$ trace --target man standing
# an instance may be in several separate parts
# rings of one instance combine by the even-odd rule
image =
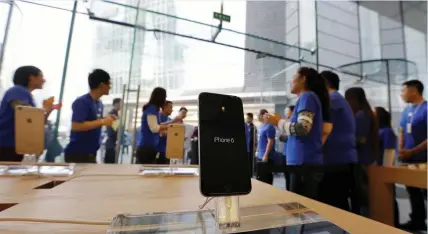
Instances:
[[[183,107],[182,106],[179,110],[179,114],[178,115],[174,121],[174,122],[183,123],[184,120],[187,116],[188,111],[187,108]]]
[[[72,107],[73,112],[72,117],[72,124],[70,136],[70,140],[64,151],[66,162],[83,163],[96,163],[96,155],[101,143],[101,126],[111,126],[116,117],[108,116],[102,119],[103,111],[103,106],[100,100],[101,97],[109,94],[110,86],[110,75],[105,71],[100,69],[96,69],[88,75],[88,80],[90,91],[89,93],[79,97],[73,102]]]
[[[288,122],[290,120],[294,110],[295,105],[289,105],[284,111],[285,118]],[[279,138],[280,141],[283,142],[283,150],[282,155],[283,155],[285,159],[286,157],[287,144],[288,136],[286,135],[281,135]],[[290,189],[290,178],[289,173],[285,171],[284,173],[285,183],[285,189],[288,190]]]
[[[159,142],[156,148],[157,148],[158,153],[157,164],[168,164],[169,160],[167,159],[165,154],[166,150],[166,142],[167,140],[166,133],[162,133],[160,137]],[[165,104],[162,108],[160,113],[159,114],[160,123],[167,123],[171,122],[171,118],[169,118],[172,112],[173,108],[173,104],[172,102],[167,100]]]
[[[401,96],[406,103],[410,104],[402,113],[400,124],[399,151],[399,160],[406,163],[427,163],[427,102],[424,100],[423,95],[424,85],[418,80],[411,80],[404,83],[403,82]],[[411,205],[410,221],[400,227],[411,231],[424,230],[428,229],[425,222],[426,218],[426,207],[424,201],[424,191],[426,194],[426,191],[419,188],[411,187],[406,187],[408,192]]]
[[[257,130],[253,122],[254,118],[252,113],[247,113],[246,116],[246,123],[247,129],[246,127],[247,133],[247,149],[250,165],[250,175],[252,176],[254,172],[254,160],[255,162],[254,152],[255,140],[257,137]]]
[[[109,164],[113,164],[115,163],[117,136],[117,129],[115,129],[111,126],[107,126],[107,140],[105,144],[106,150],[104,159],[104,163]],[[119,116],[119,112],[121,108],[121,100],[120,98],[117,98],[113,99],[113,108],[108,114],[112,116]]]

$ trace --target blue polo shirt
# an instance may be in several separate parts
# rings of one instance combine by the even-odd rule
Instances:
[[[159,142],[156,148],[158,152],[162,153],[166,152],[166,147],[167,137],[165,136],[160,136],[159,138]],[[169,121],[172,119],[167,116],[161,113],[159,113],[159,119],[160,123],[164,123]]]
[[[154,115],[158,117],[159,112],[159,108],[153,104],[148,106],[146,110],[143,111],[143,113],[141,123],[141,139],[139,145],[141,147],[150,147],[156,149],[157,145],[158,145],[160,136],[159,133],[153,133],[150,129],[148,123],[148,118],[147,120],[148,115]],[[159,125],[160,121],[159,117],[157,119]]]
[[[70,131],[70,140],[64,151],[65,153],[72,154],[87,154],[96,155],[101,143],[101,127],[87,131],[77,132]],[[88,121],[94,121],[103,117],[103,103],[99,100],[95,100],[88,94],[79,97],[73,102],[72,107],[72,122],[82,123]]]
[[[378,165],[383,165],[384,150],[387,149],[391,149],[395,150],[397,145],[397,138],[392,128],[382,128],[378,130],[379,134],[380,143],[379,147],[380,153],[380,157],[378,160]]]
[[[259,138],[257,152],[257,157],[258,159],[262,159],[265,153],[267,147],[268,141],[268,139],[274,140],[275,142],[275,137],[276,133],[275,127],[270,124],[262,124],[259,131]],[[270,153],[269,152],[269,157],[272,155],[275,150],[275,143],[274,143],[272,147],[272,149]]]
[[[295,165],[310,164],[315,165],[323,163],[323,155],[322,132],[323,120],[321,103],[317,95],[312,92],[305,92],[298,97],[290,122],[297,123],[298,112],[307,111],[314,113],[312,128],[308,135],[304,136],[289,136],[287,142],[286,161],[287,165]]]
[[[400,126],[403,130],[404,136],[404,149],[411,149],[415,147],[427,139],[427,102],[425,101],[418,105],[412,105],[407,107],[402,113],[400,124]],[[427,151],[426,149],[414,155],[408,162],[427,162]],[[411,129],[407,129],[409,124]]]
[[[358,162],[364,165],[368,165],[373,164],[374,160],[375,162],[375,157],[373,147],[373,142],[371,142],[369,138],[371,130],[373,124],[370,115],[367,114],[363,111],[361,110],[356,113],[355,117],[356,123],[356,139],[362,138],[365,139],[364,143],[357,143]]]
[[[346,100],[340,93],[335,91],[336,92],[330,92],[331,108],[330,112],[331,114],[331,121],[333,125],[333,128],[324,145],[324,164],[341,164],[354,163],[358,161],[358,157],[356,147],[356,139],[355,135],[356,129],[355,117],[349,104]]]
[[[250,151],[250,144],[251,134],[250,130],[251,131],[247,123],[244,123],[245,127],[246,144],[247,148],[247,153],[251,152]]]
[[[15,111],[11,105],[12,101],[17,100],[21,101],[31,106],[35,107],[35,105],[32,94],[30,93],[28,89],[24,87],[19,85],[15,85],[6,91],[1,102],[0,107],[0,147],[15,147]]]

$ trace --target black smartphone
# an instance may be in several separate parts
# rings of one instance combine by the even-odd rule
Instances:
[[[249,161],[246,145],[246,139],[244,115],[242,101],[239,97],[219,94],[209,93],[204,92],[198,96],[199,119],[198,135],[199,151],[200,177],[200,190],[202,194],[207,197],[221,196],[244,195],[249,194],[251,190],[251,181]]]

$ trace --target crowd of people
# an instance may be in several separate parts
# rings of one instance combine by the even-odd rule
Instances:
[[[265,110],[260,110],[258,117],[261,124],[258,129],[253,123],[253,113],[248,113],[246,117],[246,134],[251,173],[255,167],[257,179],[272,184],[274,179],[272,172],[281,168],[285,169],[286,189],[291,191],[345,210],[349,210],[362,215],[368,214],[368,183],[367,166],[374,164],[383,165],[392,165],[397,151],[399,161],[407,163],[423,163],[427,161],[427,103],[423,97],[424,85],[418,80],[409,80],[402,84],[402,99],[410,105],[402,111],[398,141],[391,125],[391,114],[382,107],[371,108],[363,88],[355,87],[347,89],[343,97],[339,92],[340,82],[338,75],[331,71],[319,72],[312,68],[300,67],[291,82],[291,92],[298,97],[296,103],[286,109],[284,119]],[[101,144],[101,127],[107,127],[106,153],[104,159],[104,163],[115,163],[117,138],[117,129],[114,124],[118,117],[122,101],[114,98],[112,110],[104,117],[104,107],[100,99],[103,95],[108,95],[111,88],[110,76],[105,70],[95,69],[88,76],[89,92],[75,100],[72,105],[70,140],[64,151],[65,162],[84,163],[96,163],[96,156]],[[176,117],[171,118],[173,103],[167,100],[167,90],[158,86],[152,92],[148,101],[142,108],[141,126],[138,134],[138,146],[136,152],[136,159],[138,164],[167,164],[168,160],[165,155],[167,128],[172,123],[183,123],[188,111],[183,106]],[[15,152],[15,134],[14,109],[18,106],[35,106],[31,93],[34,89],[42,89],[45,82],[42,71],[35,66],[24,66],[17,69],[13,78],[14,86],[5,92],[0,105],[0,161],[21,161],[24,157]],[[411,203],[411,221],[403,226],[408,229],[426,229],[426,212],[424,201],[427,191],[411,187],[407,187]],[[61,108],[61,104],[54,104],[53,97],[43,102],[46,120],[52,111]],[[276,131],[282,132],[279,140],[284,142],[283,153],[275,152]],[[197,127],[191,137],[192,141],[197,141]],[[253,145],[258,145],[255,153]],[[196,156],[192,161],[198,162]]]
[[[291,92],[299,97],[294,105],[287,108],[285,118],[281,118],[276,114],[270,114],[265,110],[260,110],[259,119],[262,124],[259,128],[259,136],[257,150],[257,178],[267,183],[273,183],[272,170],[266,170],[266,164],[273,169],[283,162],[277,158],[284,157],[285,173],[287,183],[285,187],[291,191],[331,205],[339,208],[363,215],[368,215],[368,181],[367,166],[375,164],[392,166],[397,151],[398,161],[405,163],[427,163],[427,103],[423,97],[424,85],[418,80],[410,80],[403,83],[401,97],[409,106],[404,109],[401,116],[400,129],[398,140],[391,125],[391,114],[382,107],[371,107],[365,93],[364,89],[360,87],[353,87],[346,90],[343,97],[338,91],[340,87],[340,80],[338,75],[331,71],[324,71],[319,73],[313,68],[301,67],[294,76],[291,83]],[[426,209],[424,203],[426,196],[426,190],[407,186],[411,204],[411,221],[400,226],[409,230],[426,230]],[[275,152],[274,147],[276,137],[275,128],[283,134],[278,138],[285,142],[282,156]]]

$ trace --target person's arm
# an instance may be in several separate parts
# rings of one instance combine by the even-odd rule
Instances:
[[[82,132],[91,130],[102,127],[104,125],[111,126],[112,122],[113,122],[113,118],[109,116],[104,119],[100,119],[88,121],[87,120],[89,109],[85,102],[81,100],[80,100],[73,102],[72,109],[73,113],[72,116],[72,124],[71,131],[76,132]]]
[[[407,108],[402,112],[400,122],[399,134],[398,141],[398,150],[401,151],[404,147],[404,137],[407,119],[408,115]]]
[[[149,128],[152,133],[158,133],[167,130],[168,124],[169,123],[166,123],[158,124],[158,118],[157,116],[153,114],[149,114],[148,116],[147,114],[147,121]]]
[[[326,141],[328,137],[332,131],[333,125],[331,122],[323,122],[322,137],[322,143],[324,144]]]
[[[414,154],[415,154],[425,150],[426,148],[427,150],[427,140],[425,140],[423,141],[415,147],[411,149],[413,155]]]
[[[275,141],[275,134],[276,132],[274,127],[272,126],[271,125],[267,131],[267,134],[268,140],[265,152],[263,157],[263,161],[267,161],[269,155],[273,149]]]

